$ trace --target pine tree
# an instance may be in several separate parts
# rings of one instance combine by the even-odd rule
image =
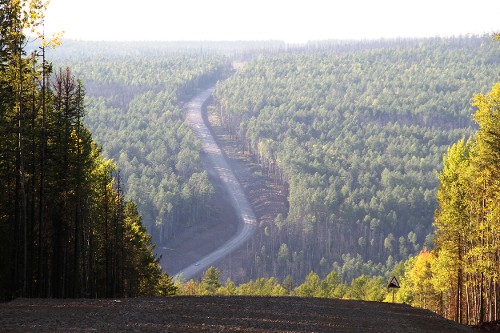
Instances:
[[[0,190],[3,194],[0,200],[0,299],[7,300],[17,297],[108,297],[173,294],[176,290],[170,277],[162,272],[149,235],[143,226],[134,204],[125,200],[119,175],[113,162],[103,158],[99,147],[93,142],[91,133],[82,125],[85,114],[85,90],[82,83],[74,77],[69,68],[59,70],[51,87],[46,81],[51,67],[45,60],[45,47],[58,41],[46,41],[42,34],[42,65],[38,61],[38,53],[26,57],[24,29],[37,27],[42,21],[45,3],[41,1],[0,0],[0,136]]]
[[[500,198],[500,83],[496,83],[486,96],[481,94],[475,96],[473,105],[478,108],[473,117],[479,127],[471,153],[471,161],[474,176],[472,186],[474,193],[475,214],[473,224],[471,247],[467,256],[472,265],[470,273],[477,287],[474,292],[473,299],[477,305],[475,316],[477,322],[482,322],[486,320],[495,320],[499,317],[498,310],[494,310],[499,298],[497,286],[500,278],[498,269],[500,262],[500,209],[498,205]]]
[[[500,263],[500,209],[498,203],[500,199],[500,83],[497,83],[486,96],[481,94],[474,97],[474,104],[477,108],[474,119],[480,127],[473,139],[466,143],[462,140],[450,148],[444,159],[444,167],[439,176],[440,186],[437,196],[439,207],[435,217],[436,235],[436,253],[437,257],[433,271],[435,288],[453,294],[448,301],[448,311],[456,321],[468,323],[480,323],[486,320],[496,320],[499,316],[498,302],[500,298],[498,284],[500,278],[498,270]]]
[[[207,295],[214,295],[221,286],[220,279],[220,271],[216,268],[212,266],[207,269],[202,279],[202,287],[203,289],[202,294]]]
[[[440,279],[439,286],[445,286],[453,291],[454,295],[454,320],[461,322],[462,318],[462,306],[464,286],[464,253],[470,236],[469,213],[469,197],[468,192],[469,188],[468,184],[470,180],[470,145],[461,140],[450,148],[443,159],[443,171],[439,174],[440,186],[437,193],[439,208],[436,212],[434,223],[436,230],[436,249],[441,257],[446,256],[446,260],[449,268],[444,272],[447,276]]]

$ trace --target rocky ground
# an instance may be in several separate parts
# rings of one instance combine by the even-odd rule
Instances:
[[[298,298],[284,297],[280,298],[258,297],[184,297],[90,300],[19,299],[9,303],[0,304],[0,332],[192,332],[397,332],[424,333],[433,332],[479,332],[479,330],[460,325],[442,318],[429,311],[410,307],[408,305],[328,299]]]

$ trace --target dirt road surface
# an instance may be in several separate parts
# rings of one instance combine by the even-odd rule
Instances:
[[[234,174],[223,153],[205,122],[202,112],[202,107],[206,100],[210,97],[213,92],[213,87],[199,94],[190,101],[186,107],[186,121],[193,130],[195,134],[202,144],[202,152],[205,156],[208,162],[206,166],[210,174],[214,175],[222,183],[237,216],[238,220],[238,228],[236,233],[220,247],[202,258],[172,274],[180,276],[185,280],[189,280],[205,270],[217,261],[231,253],[246,242],[254,234],[257,224],[257,220],[248,200],[241,185]]]
[[[288,210],[286,206],[286,194],[283,187],[275,183],[261,172],[260,166],[251,160],[250,156],[242,150],[241,144],[237,139],[230,136],[224,128],[217,112],[210,112],[205,121],[210,124],[210,129],[230,166],[242,187],[257,218],[258,224],[257,231],[246,243],[227,256],[212,264],[221,270],[221,281],[225,281],[228,277],[237,282],[246,282],[248,278],[248,270],[255,251],[253,244],[255,238],[261,237],[264,227],[272,224],[277,214],[286,215]],[[237,233],[239,220],[226,189],[213,168],[208,167],[209,178],[215,190],[214,198],[210,204],[211,211],[207,220],[203,220],[202,224],[181,230],[177,230],[175,236],[169,239],[163,244],[157,244],[156,253],[161,256],[161,265],[168,274],[174,275],[191,264],[195,264],[208,254],[216,250]],[[201,154],[203,166],[209,166],[210,162],[205,154]],[[202,269],[193,278],[199,278],[203,273]]]
[[[0,304],[0,332],[164,332],[362,332],[435,333],[454,332],[480,332],[444,319],[429,311],[398,304],[324,299],[284,297],[280,298],[252,297],[207,297],[144,298],[115,300],[87,300],[21,299],[8,303]]]

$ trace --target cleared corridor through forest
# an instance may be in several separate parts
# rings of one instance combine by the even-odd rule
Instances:
[[[241,185],[236,178],[223,153],[217,144],[208,127],[204,120],[202,112],[204,103],[209,99],[215,88],[210,88],[197,95],[186,106],[186,120],[201,143],[203,153],[207,156],[209,172],[217,176],[223,185],[238,216],[238,231],[232,238],[228,240],[219,248],[197,261],[175,273],[174,276],[182,277],[185,281],[193,278],[220,259],[228,255],[245,243],[254,234],[257,224],[257,220],[248,200]]]

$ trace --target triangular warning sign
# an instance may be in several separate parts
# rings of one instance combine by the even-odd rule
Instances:
[[[388,285],[388,288],[400,288],[399,282],[397,280],[395,276],[394,275]]]

